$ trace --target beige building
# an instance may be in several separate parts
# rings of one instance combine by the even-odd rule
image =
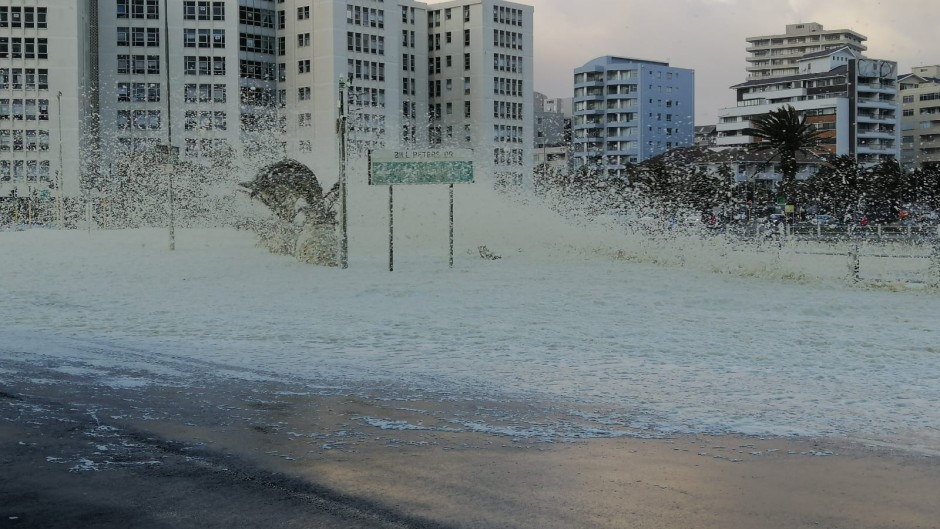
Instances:
[[[809,53],[819,52],[832,48],[846,47],[860,53],[868,49],[863,43],[868,38],[849,29],[826,30],[821,24],[810,22],[811,23],[788,24],[784,34],[755,36],[747,38],[747,65],[748,79],[757,79],[797,75],[799,71],[799,59]]]
[[[919,167],[940,164],[940,65],[913,67],[912,73],[901,76],[899,81],[902,104],[902,139],[901,162],[908,167]]]
[[[756,118],[787,105],[792,106],[806,118],[806,122],[821,130],[819,150],[839,156],[850,155],[864,165],[874,165],[884,161],[897,160],[900,154],[900,141],[897,63],[893,61],[870,59],[847,47],[805,54],[798,63],[798,74],[782,77],[753,79],[732,87],[736,92],[737,106],[719,109],[716,145],[720,147],[743,147],[757,140],[747,133]]]

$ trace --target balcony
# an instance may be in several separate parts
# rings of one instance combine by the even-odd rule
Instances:
[[[585,77],[583,74],[576,74],[575,79],[575,87],[599,86],[603,86],[604,82],[604,78],[601,74],[597,74]]]
[[[860,113],[858,116],[858,123],[872,123],[893,122],[897,120],[893,115],[891,116],[880,114],[867,114]]]
[[[745,100],[765,98],[770,99],[791,99],[804,97],[807,93],[805,88],[790,88],[788,89],[776,89],[759,91],[757,90],[750,92],[744,96]]]
[[[746,129],[752,127],[752,122],[749,120],[742,121],[730,122],[716,124],[716,132],[738,131]]]
[[[870,142],[860,142],[857,146],[857,152],[860,154],[887,154],[891,152],[898,152],[899,150],[893,142],[879,141],[875,140]]]
[[[637,122],[636,119],[631,120],[625,119],[616,119],[614,120],[608,120],[606,123],[607,126],[612,127],[624,127],[635,126]]]
[[[594,91],[594,92],[587,93],[579,96],[577,96],[577,100],[582,101],[601,101],[605,98],[603,92]]]
[[[874,139],[888,139],[888,140],[896,138],[896,131],[879,128],[875,129],[859,129],[857,132],[859,138]]]
[[[624,98],[613,100],[608,101],[607,110],[614,110],[635,109],[639,105],[635,96],[630,98]]]
[[[751,136],[721,136],[715,139],[715,146],[745,146],[751,143]]]
[[[897,91],[897,86],[893,83],[881,83],[877,82],[873,83],[866,83],[860,82],[857,84],[859,92],[866,91],[873,91],[881,93],[893,93]]]

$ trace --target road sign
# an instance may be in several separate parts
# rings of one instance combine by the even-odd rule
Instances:
[[[383,150],[370,152],[369,177],[369,185],[430,184],[473,183],[474,179],[472,157],[473,153],[471,149],[414,149],[412,150]]]

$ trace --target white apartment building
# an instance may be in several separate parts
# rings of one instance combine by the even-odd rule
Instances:
[[[470,147],[476,151],[479,180],[518,183],[531,174],[532,124],[532,7],[495,0],[460,0],[432,5],[405,0],[0,0],[0,197],[52,190],[60,177],[65,196],[77,196],[90,187],[105,189],[114,163],[132,151],[168,144],[178,147],[182,158],[207,161],[236,152],[247,152],[253,159],[291,157],[309,165],[327,185],[337,173],[341,81],[346,95],[347,151],[351,159],[364,160],[368,149],[408,146]]]
[[[496,0],[456,0],[428,5],[428,87],[429,143],[433,146],[450,146],[474,149],[476,172],[480,180],[490,180],[497,186],[531,186],[533,131],[533,7]]]
[[[940,65],[914,67],[911,73],[901,76],[899,80],[902,102],[902,142],[901,161],[907,167],[920,167],[940,164]]]
[[[718,117],[716,147],[740,147],[756,141],[753,137],[746,134],[746,129],[752,126],[754,118],[789,104],[805,116],[807,121],[823,131],[820,150],[836,155],[852,155],[862,164],[869,165],[900,158],[900,109],[898,95],[897,62],[869,59],[849,47],[805,54],[800,60],[798,74],[789,76],[754,79],[732,87],[737,92],[737,106],[718,110]]]
[[[0,198],[18,197],[51,200],[63,193],[71,195],[78,194],[83,159],[80,153],[85,146],[91,109],[82,96],[91,88],[87,74],[91,67],[88,46],[90,35],[86,1],[19,0],[0,2]]]
[[[414,145],[427,145],[427,92],[426,5],[406,0],[387,2],[380,0],[320,1],[284,0],[277,2],[279,94],[286,132],[285,144],[288,155],[310,166],[318,176],[328,180],[337,173],[339,147],[337,129],[340,83],[345,95],[344,111],[347,117],[347,154],[351,159],[365,160],[369,150]]]
[[[98,46],[92,54],[97,66],[100,162],[97,174],[91,177],[99,189],[107,188],[110,180],[118,177],[112,173],[113,166],[130,152],[151,149],[158,145],[173,145],[184,159],[209,161],[231,155],[233,149],[244,149],[253,156],[281,154],[272,136],[282,126],[276,109],[278,80],[275,1],[243,0],[106,0],[98,2],[94,20]]]
[[[806,54],[824,51],[830,49],[846,47],[860,53],[866,51],[867,47],[863,44],[868,38],[848,29],[827,30],[819,23],[811,23],[788,24],[784,34],[756,36],[747,38],[748,46],[747,69],[748,79],[757,79],[797,75],[799,71],[799,60]]]

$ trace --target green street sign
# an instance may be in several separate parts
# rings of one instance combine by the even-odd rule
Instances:
[[[369,185],[432,184],[474,183],[472,154],[472,149],[443,149],[415,150],[386,150],[370,152],[369,175]]]

